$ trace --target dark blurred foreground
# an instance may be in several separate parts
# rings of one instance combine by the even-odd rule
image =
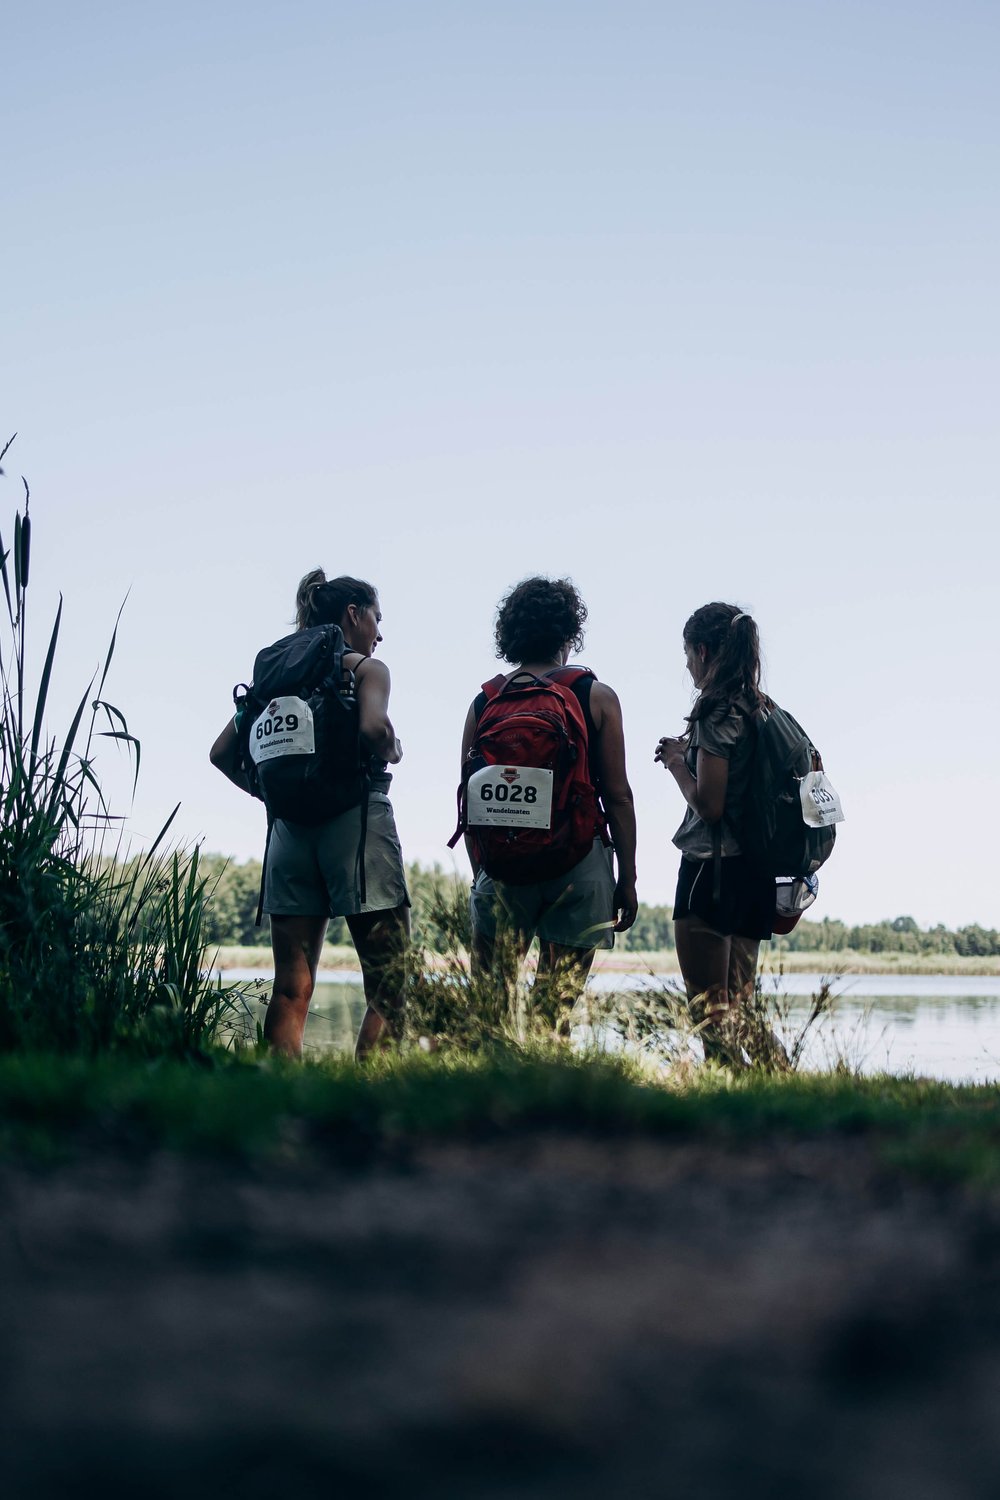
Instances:
[[[429,1147],[361,1168],[327,1165],[264,1170],[156,1156],[139,1159],[99,1152],[70,1166],[0,1168],[3,1494],[186,1497],[416,1496],[599,1500],[622,1496],[802,1496],[806,1500],[963,1500],[1000,1494],[1000,1210],[980,1195],[900,1181],[860,1142],[708,1145],[531,1136],[472,1146]]]

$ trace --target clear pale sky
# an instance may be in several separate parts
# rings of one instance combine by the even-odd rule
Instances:
[[[1000,925],[997,644],[999,134],[996,84],[1000,12],[989,3],[544,3],[36,3],[5,18],[1,94],[2,428],[20,431],[0,491],[7,540],[22,471],[33,486],[32,622],[39,656],[60,589],[67,600],[52,730],[103,654],[121,598],[131,590],[108,691],[144,744],[133,835],[149,836],[179,799],[178,831],[212,850],[260,856],[263,813],[210,769],[206,753],[258,648],[288,629],[298,577],[316,564],[369,578],[381,589],[394,718],[405,748],[393,796],[406,857],[448,863],[460,732],[469,698],[493,671],[492,610],[506,586],[532,571],[573,577],[591,607],[584,661],[621,694],[639,819],[639,897],[672,899],[681,796],[651,756],[658,735],[678,731],[690,702],[680,632],[692,608],[719,597],[753,609],[765,643],[768,687],[819,743],[848,814],[816,914]],[[124,783],[111,750],[101,759],[112,784]]]

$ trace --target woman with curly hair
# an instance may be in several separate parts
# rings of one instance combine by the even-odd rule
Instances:
[[[706,1021],[703,1038],[706,1054],[724,1061],[737,1061],[739,1012],[753,991],[760,941],[771,937],[776,895],[773,877],[755,866],[745,853],[741,841],[756,740],[753,715],[772,704],[760,688],[761,660],[758,629],[750,615],[732,604],[713,602],[694,611],[683,628],[683,642],[688,669],[698,693],[682,736],[660,738],[654,757],[675,779],[688,806],[673,841],[682,853],[673,913],[677,954],[687,993],[697,1019]]]
[[[635,859],[636,834],[633,798],[627,777],[621,708],[616,692],[589,673],[566,669],[571,652],[581,650],[588,609],[572,582],[532,576],[512,588],[498,606],[495,628],[496,654],[513,669],[488,683],[469,708],[462,739],[462,765],[466,770],[483,709],[507,684],[559,684],[562,677],[579,703],[586,731],[589,778],[596,794],[592,841],[576,864],[563,873],[526,883],[493,877],[479,864],[477,839],[467,835],[466,842],[475,875],[471,899],[474,962],[480,973],[491,969],[497,958],[498,934],[508,931],[522,957],[536,935],[540,942],[539,974],[559,973],[564,1015],[546,1018],[565,1029],[570,1006],[581,993],[598,947],[613,946],[612,931],[624,931],[634,923],[637,909]]]
[[[329,581],[320,568],[302,578],[296,596],[296,629],[339,624],[345,642],[344,668],[354,675],[358,706],[358,734],[371,774],[363,847],[361,807],[354,807],[321,823],[304,824],[276,818],[267,852],[263,904],[268,913],[276,977],[263,1029],[273,1051],[300,1058],[304,1032],[329,918],[344,916],[361,965],[367,1008],[357,1039],[356,1056],[362,1058],[375,1047],[400,1038],[404,1003],[404,966],[410,931],[409,901],[400,846],[388,793],[392,778],[387,765],[399,763],[403,752],[388,714],[390,678],[386,664],[373,656],[382,639],[380,599],[372,584],[345,575]],[[241,789],[250,790],[238,762],[238,737],[235,721],[230,721],[211,749],[211,762]],[[361,897],[360,860],[364,858],[365,900]]]

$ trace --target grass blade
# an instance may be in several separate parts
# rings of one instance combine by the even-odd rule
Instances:
[[[0,536],[0,571],[10,620],[13,628],[15,617],[13,603],[11,596],[7,563],[9,552],[3,547],[2,536]]]
[[[129,596],[127,592],[119,608],[105,660],[96,695],[101,698],[116,646],[118,629],[125,606]]]
[[[112,729],[116,722],[122,730],[127,732],[128,727],[125,715],[114,705],[109,702],[98,697],[94,702],[92,706],[95,712],[103,710]]]
[[[65,806],[65,792],[67,788],[66,772],[73,752],[73,748],[80,725],[89,700],[92,684],[92,680],[77,708],[62,748],[52,784],[50,796],[50,807],[54,809],[57,802],[62,800]],[[85,774],[89,768],[84,766]]]
[[[39,684],[31,733],[30,750],[32,774],[37,761],[37,751],[60,627],[63,602],[61,594]]]
[[[97,738],[110,738],[117,741],[126,743],[134,747],[135,763],[132,794],[134,798],[137,784],[140,766],[141,752],[141,745],[139,740],[125,730],[110,730],[97,733]]]

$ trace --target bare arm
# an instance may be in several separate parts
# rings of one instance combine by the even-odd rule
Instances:
[[[591,690],[590,705],[595,732],[594,759],[617,861],[617,882],[615,895],[616,931],[624,931],[634,923],[637,913],[636,876],[636,825],[633,794],[627,776],[623,724],[620,702],[613,690],[605,684],[595,682]]]
[[[248,780],[244,772],[238,768],[236,763],[238,747],[238,739],[234,719],[231,719],[215,741],[210,751],[210,760],[214,766],[243,791],[249,792]]]
[[[696,776],[692,776],[684,760],[688,743],[686,737],[674,738],[665,737],[659,741],[654,758],[672,774],[690,807],[708,824],[718,823],[723,816],[728,780],[729,763],[727,759],[710,753],[699,747],[697,753]]]
[[[388,715],[388,706],[391,682],[388,669],[384,662],[366,657],[356,669],[356,676],[359,705],[359,733],[362,744],[375,759],[395,764],[401,760],[402,748]]]

